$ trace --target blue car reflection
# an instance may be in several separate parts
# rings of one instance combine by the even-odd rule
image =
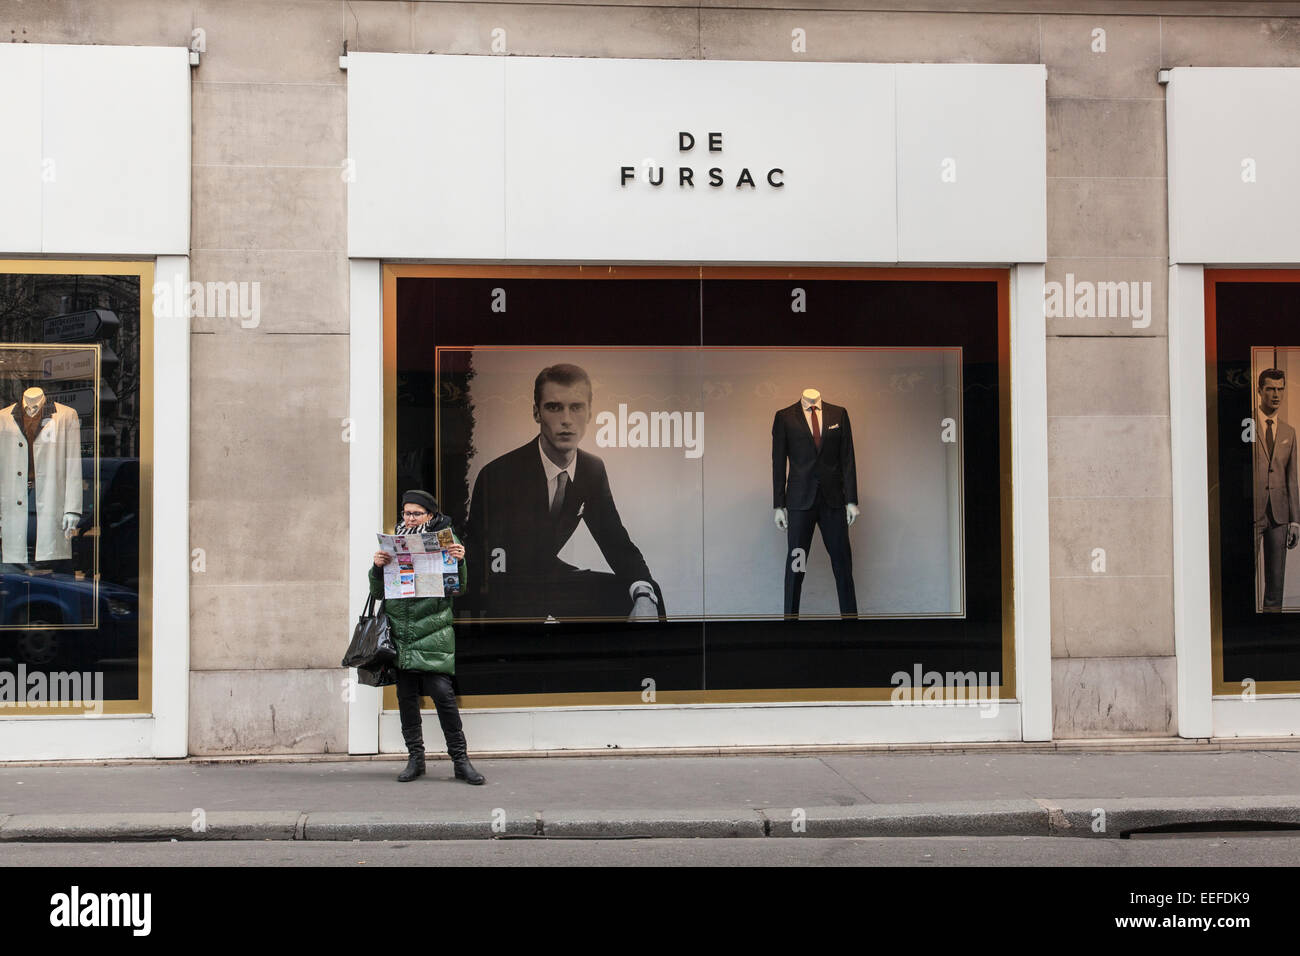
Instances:
[[[83,460],[87,509],[73,543],[72,570],[37,573],[22,565],[0,564],[0,668],[7,668],[11,661],[32,667],[68,669],[118,667],[135,671],[138,640],[139,522],[139,460],[100,458],[99,589],[94,582],[94,538],[86,533],[97,525],[93,509],[94,459]]]

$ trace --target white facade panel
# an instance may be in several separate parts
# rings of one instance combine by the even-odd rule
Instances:
[[[152,512],[152,679],[153,712],[156,723],[152,741],[152,757],[184,757],[188,752],[190,647],[189,642],[191,564],[189,531],[190,443],[167,440],[167,436],[188,434],[190,419],[190,319],[188,306],[173,295],[170,312],[163,308],[164,297],[158,296],[154,310],[153,341],[154,366]],[[189,257],[159,256],[155,268],[155,288],[185,289],[190,285]]]
[[[44,206],[42,251],[49,254],[188,255],[190,206],[190,80],[187,50],[181,47],[44,46],[42,85],[43,110]]]
[[[915,65],[350,54],[349,59],[349,254],[355,258],[554,262],[855,264],[1044,262],[1046,249],[1045,72],[1041,65]],[[414,117],[412,100],[428,108]]]
[[[1046,69],[1043,65],[899,64],[897,68],[898,129],[897,133],[899,260],[906,263],[1044,263],[1046,258]]]
[[[1200,738],[1212,736],[1211,692],[1212,685],[1210,574],[1210,549],[1208,501],[1205,317],[1204,269],[1198,266],[1172,266],[1169,281],[1169,361],[1173,528],[1173,573],[1175,646],[1177,665],[1177,706],[1178,732],[1181,737]]]
[[[1023,740],[1051,740],[1052,734],[1051,669],[1051,597],[1049,524],[1046,330],[1042,307],[1045,267],[1026,264],[1012,269],[1010,331],[1012,354],[1012,418],[1013,554],[1014,608],[1017,694],[1022,702]]]
[[[349,416],[353,431],[349,449],[349,555],[373,554],[376,528],[383,528],[383,389],[375,385],[383,376],[382,266],[376,260],[355,260],[350,261]],[[356,754],[377,752],[381,690],[354,682],[349,697],[348,752]],[[336,626],[339,634],[350,634],[369,594],[369,565],[354,560],[349,562],[347,616]],[[355,682],[356,670],[349,670],[349,677]]]
[[[505,170],[504,92],[506,57],[434,56],[353,53],[348,56],[349,255],[354,258],[425,258],[447,260],[500,259],[505,256],[504,193]]]
[[[507,257],[528,261],[585,260],[636,262],[894,262],[893,67],[867,64],[632,60],[519,59],[507,62],[506,157]],[[635,169],[635,179],[623,183],[623,167]]]
[[[154,742],[157,726],[154,717],[104,715],[100,716],[79,716],[27,716],[7,721],[3,728],[6,740],[2,757],[7,761],[26,761],[146,758],[171,755],[155,753]]]
[[[1251,699],[1237,698],[1214,698],[1213,703],[1213,735],[1218,738],[1296,736],[1300,723],[1300,696],[1270,696]]]
[[[807,746],[841,744],[916,743],[932,741],[983,742],[1021,739],[1021,704],[991,701],[978,704],[944,705],[857,703],[711,705],[652,705],[621,707],[461,710],[471,754],[532,750],[566,750],[764,746]],[[398,714],[385,711],[380,724],[380,752],[404,752]],[[424,714],[426,741],[441,739],[435,715]]]
[[[1267,264],[1300,262],[1300,123],[1296,122],[1300,91],[1300,68],[1179,68],[1172,70],[1167,97],[1170,263],[1197,264]]]
[[[0,139],[0,243],[0,253],[37,253],[41,251],[42,186],[42,146],[41,79],[43,46],[7,43],[0,46]]]

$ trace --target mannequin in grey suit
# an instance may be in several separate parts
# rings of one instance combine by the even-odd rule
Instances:
[[[846,409],[823,401],[819,390],[806,388],[800,400],[776,413],[772,433],[774,518],[777,528],[788,531],[784,578],[784,612],[788,619],[798,617],[805,565],[814,530],[819,525],[835,578],[840,612],[844,618],[856,617],[857,611],[848,528],[859,515],[853,437]]]
[[[1267,369],[1260,373],[1258,384],[1259,403],[1256,411],[1254,451],[1254,507],[1256,554],[1262,545],[1264,580],[1263,610],[1275,612],[1282,610],[1287,549],[1294,549],[1300,540],[1300,494],[1297,487],[1296,433],[1294,427],[1280,420],[1279,413],[1285,386],[1285,373],[1277,369]]]

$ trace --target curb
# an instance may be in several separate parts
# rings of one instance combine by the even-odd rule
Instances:
[[[307,813],[302,839],[320,841],[457,840],[490,839],[494,837],[532,835],[538,831],[537,814],[533,811],[507,810],[502,807],[483,812],[461,811],[377,811],[365,812],[329,811]]]
[[[0,842],[108,842],[238,840],[249,841],[294,840],[300,811],[215,811],[198,818],[186,811],[162,812],[52,814],[12,814],[0,824]]]
[[[897,837],[1050,836],[1048,812],[1034,800],[1015,800],[885,805],[881,804],[841,807],[771,809],[766,812],[772,822],[768,835],[773,837],[886,838]]]
[[[1119,801],[1069,799],[1058,801],[1060,815],[1053,814],[1053,835],[1078,837],[1101,836],[1124,836],[1134,832],[1157,831],[1162,828],[1179,828],[1186,832],[1199,826],[1208,829],[1213,827],[1228,828],[1233,824],[1271,824],[1280,829],[1300,829],[1300,797],[1276,796],[1265,798],[1230,796],[1209,798],[1135,798]],[[1093,828],[1100,822],[1105,833],[1094,833]]]
[[[333,841],[381,842],[399,840],[741,838],[771,837],[851,838],[1045,836],[1110,839],[1125,838],[1137,831],[1177,828],[1182,832],[1248,827],[1256,829],[1300,829],[1300,797],[1261,797],[1023,800],[757,809],[753,808],[580,810],[546,811],[497,808],[481,811],[216,811],[199,822],[188,812],[56,814],[15,814],[0,817],[0,842]]]

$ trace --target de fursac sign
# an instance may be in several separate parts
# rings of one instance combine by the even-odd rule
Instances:
[[[1045,255],[1045,70],[1041,65],[891,64],[422,55],[348,54],[349,255],[356,258],[598,263],[960,263],[1039,262]]]
[[[651,160],[643,163],[643,180],[651,186],[663,186],[665,169],[663,165],[655,166]],[[707,185],[712,188],[718,188],[727,184],[727,178],[721,166],[711,166],[706,170],[701,170],[701,179],[707,174]],[[693,166],[680,165],[675,168],[677,186],[694,188],[696,171]],[[691,153],[696,143],[695,135],[685,130],[677,133],[678,148],[681,154]],[[774,189],[784,187],[784,170],[778,167],[769,167],[766,172],[766,184]],[[735,188],[747,187],[758,188],[748,166],[742,166],[735,178]],[[708,153],[721,153],[723,149],[723,133],[710,131],[707,135]],[[625,186],[637,178],[637,166],[621,166],[620,171],[620,185]]]

